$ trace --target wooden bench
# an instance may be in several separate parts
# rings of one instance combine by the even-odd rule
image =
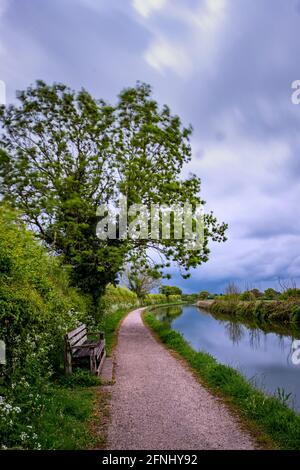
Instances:
[[[65,335],[65,370],[66,374],[71,374],[73,367],[89,368],[92,373],[99,375],[106,355],[104,334],[101,332],[96,333],[100,336],[98,341],[88,341],[88,335],[92,332],[88,332],[85,324],[81,324],[80,326]]]

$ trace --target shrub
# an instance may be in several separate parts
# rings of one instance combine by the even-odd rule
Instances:
[[[279,298],[280,293],[276,291],[272,288],[269,288],[264,291],[264,299],[267,300],[275,300]]]
[[[199,294],[198,298],[200,299],[198,300],[207,300],[209,298],[210,294],[208,291],[201,291]]]
[[[280,300],[300,300],[300,289],[296,288],[289,288],[284,291],[280,296]]]
[[[240,300],[243,301],[255,301],[256,298],[253,292],[249,291],[246,291],[240,294]]]
[[[69,330],[75,327],[82,320],[87,318],[88,299],[83,297],[76,289],[70,287],[67,272],[62,267],[58,258],[49,256],[46,251],[34,238],[32,233],[28,231],[14,212],[4,206],[0,206],[0,264],[5,267],[6,274],[2,273],[0,280],[0,337],[5,341],[7,349],[7,373],[10,374],[20,369],[23,375],[26,368],[37,368],[41,364],[41,375],[49,367],[53,366],[57,367],[57,355],[62,352],[62,343],[64,334]],[[37,357],[35,367],[32,363],[33,357]]]
[[[100,301],[100,307],[99,311],[103,314],[103,313],[112,312],[120,309],[134,307],[139,305],[139,301],[137,295],[126,287],[114,286],[110,283],[106,288],[105,293],[102,297]]]
[[[64,334],[74,328],[82,321],[89,323],[91,319],[88,314],[90,301],[70,285],[67,270],[62,267],[58,257],[49,256],[45,248],[38,243],[31,232],[27,230],[20,217],[6,205],[0,205],[0,339],[6,343],[6,364],[3,371],[5,379],[2,395],[0,412],[2,419],[0,430],[0,440],[4,446],[16,446],[22,448],[39,448],[30,420],[35,413],[39,414],[45,407],[44,398],[51,376],[61,369],[63,358]]]
[[[145,298],[145,302],[147,305],[162,304],[167,303],[168,301],[167,296],[163,294],[148,294]]]
[[[295,305],[291,308],[290,317],[291,322],[296,323],[300,323],[300,305]]]
[[[181,295],[170,295],[168,298],[168,302],[170,303],[181,302],[182,298],[181,299]]]

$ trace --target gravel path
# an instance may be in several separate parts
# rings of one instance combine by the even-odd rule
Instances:
[[[169,353],[162,345],[157,342],[141,319],[141,310],[135,310],[126,317],[120,329],[118,345],[115,351],[115,385],[111,387],[112,394],[111,409],[111,421],[108,432],[108,449],[135,450],[135,449],[154,450],[247,449],[254,449],[255,445],[250,436],[242,430],[237,420],[220,401],[200,385],[189,370]]]

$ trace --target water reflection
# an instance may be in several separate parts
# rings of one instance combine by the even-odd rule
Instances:
[[[170,327],[174,319],[175,319],[183,313],[183,311],[182,306],[178,305],[173,306],[165,307],[156,311],[156,318],[161,321],[168,324]]]
[[[293,342],[295,338],[300,338],[300,331],[293,331],[278,327],[265,324],[235,321],[230,318],[218,315],[212,315],[194,306],[173,306],[157,310],[157,318],[166,323],[185,337],[196,350],[202,350],[211,354],[220,362],[239,369],[242,373],[258,387],[263,388],[268,392],[274,394],[280,388],[284,388],[286,393],[292,393],[292,401],[296,409],[300,411],[300,365],[295,365],[292,360],[294,356]]]
[[[233,322],[230,321],[225,324],[225,329],[227,333],[233,344],[239,344],[239,343],[242,339],[245,333],[243,329],[241,324],[234,322]]]

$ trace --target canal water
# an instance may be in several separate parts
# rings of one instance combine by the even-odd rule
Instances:
[[[167,322],[173,329],[182,334],[195,350],[209,353],[216,358],[219,363],[227,364],[241,372],[255,386],[270,394],[277,395],[279,389],[284,389],[285,395],[291,393],[288,404],[300,413],[300,364],[297,364],[300,354],[295,348],[297,347],[296,339],[300,337],[300,333],[289,331],[266,331],[266,325],[262,328],[231,320],[222,316],[215,316],[195,306],[170,306],[154,310],[155,315],[160,321]]]

